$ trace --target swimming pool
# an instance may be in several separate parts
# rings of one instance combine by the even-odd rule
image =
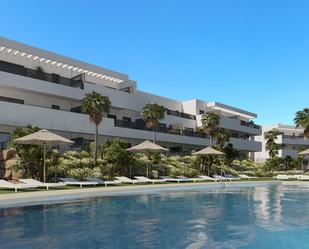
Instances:
[[[50,205],[40,205],[16,208],[0,209],[0,248],[10,249],[14,248],[33,249],[72,248],[76,249],[83,248],[127,248],[131,249],[146,248],[185,248],[189,249],[204,248],[216,249],[227,248],[269,248],[274,249],[309,248],[309,188],[304,186],[268,185],[264,184],[250,187],[229,186],[222,188],[212,188],[198,187],[179,190],[157,190],[131,195],[118,195]]]

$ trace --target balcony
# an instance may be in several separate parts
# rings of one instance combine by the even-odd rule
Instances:
[[[282,135],[282,138],[285,139],[291,139],[304,140],[304,138],[305,140],[304,135],[295,136],[289,135]]]
[[[0,101],[0,112],[1,120],[0,124],[6,126],[26,126],[30,124],[43,128],[55,131],[59,131],[68,132],[68,134],[72,134],[73,138],[82,134],[94,134],[94,126],[89,121],[88,115],[66,111],[14,103]],[[104,118],[102,123],[99,127],[99,134],[107,137],[108,138],[115,138],[115,137],[141,140],[152,139],[152,133],[147,127],[143,126],[141,121],[129,122],[121,120],[116,120],[112,118]],[[198,146],[202,147],[207,145],[209,142],[206,135],[190,130],[179,130],[166,127],[165,124],[161,124],[157,134],[157,140],[162,142],[178,144],[184,144]],[[254,141],[237,138],[231,138],[230,141],[234,146],[234,148],[246,151],[260,151],[261,143]]]
[[[79,75],[73,78],[66,78],[61,76],[57,74],[51,74],[40,71],[35,70],[26,68],[23,66],[3,61],[0,61],[0,71],[1,71],[18,75],[37,79],[50,82],[53,83],[71,87],[83,89],[85,87],[84,86],[81,75]]]
[[[241,120],[240,123],[240,125],[256,129],[260,129],[260,126],[255,124],[252,122],[247,122],[243,120]]]
[[[194,137],[203,138],[208,138],[208,135],[203,133],[189,130],[185,129],[186,130],[174,129],[166,127],[166,124],[161,123],[156,131],[156,132],[170,134],[177,135]],[[152,130],[148,128],[142,120],[136,120],[136,122],[130,122],[116,119],[114,124],[117,128],[118,127],[133,129],[149,131],[153,131]]]
[[[175,111],[167,109],[167,115],[175,116],[184,118],[193,120],[197,120],[196,119],[195,115],[193,115],[177,111]]]

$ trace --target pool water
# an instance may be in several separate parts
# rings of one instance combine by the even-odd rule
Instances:
[[[113,196],[59,204],[30,206],[10,209],[0,209],[0,248],[7,249],[15,248],[31,249],[72,248],[77,249],[126,248],[130,249],[149,248],[185,248],[189,249],[208,248],[213,249],[230,248],[248,248],[295,249],[309,248],[309,188],[304,186],[262,185],[263,186],[243,187],[207,188],[203,187],[179,190],[167,190],[131,195]]]

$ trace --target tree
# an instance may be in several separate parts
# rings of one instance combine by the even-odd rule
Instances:
[[[239,150],[233,148],[233,144],[229,143],[228,145],[223,148],[223,152],[225,153],[224,162],[227,165],[231,165],[232,162],[240,156],[240,154]]]
[[[296,125],[296,128],[303,128],[304,130],[304,136],[309,139],[309,108],[304,108],[303,111],[298,111],[295,116],[294,121]]]
[[[212,112],[208,112],[202,116],[202,126],[206,133],[207,132],[209,134],[210,146],[212,146],[212,138],[220,122],[220,116],[217,114]]]
[[[268,151],[270,158],[273,158],[277,156],[279,151],[280,147],[276,142],[277,137],[278,139],[279,132],[275,130],[272,130],[264,132],[264,138],[266,141],[265,150]]]
[[[97,163],[98,143],[98,127],[102,121],[104,116],[110,112],[111,104],[110,100],[107,96],[103,96],[99,93],[93,91],[93,92],[86,94],[82,101],[82,107],[83,111],[89,114],[89,116],[90,122],[95,124],[94,155],[94,165],[95,167]]]
[[[37,127],[30,126],[17,128],[13,131],[11,135],[12,140],[13,141],[9,142],[9,147],[16,149],[17,155],[17,162],[15,166],[15,171],[21,171],[22,177],[27,178],[39,179],[42,180],[43,176],[43,160],[42,162],[43,154],[43,147],[41,146],[26,145],[14,143],[14,139],[25,136],[41,130]]]
[[[153,142],[156,143],[156,130],[158,129],[159,125],[159,121],[164,119],[165,117],[166,109],[163,105],[159,105],[155,103],[148,103],[143,107],[143,111],[142,114],[147,127],[153,131]]]
[[[103,159],[103,163],[101,171],[104,172],[103,175],[108,175],[112,178],[115,174],[120,175],[130,176],[129,167],[131,167],[137,163],[135,158],[135,154],[132,153],[126,150],[129,146],[130,145],[126,142],[122,140],[118,139],[113,139],[115,140],[105,142],[101,148],[100,152]],[[106,165],[109,165],[110,169],[106,170]],[[142,168],[144,167],[140,167],[138,168]]]
[[[229,130],[228,130],[224,128],[220,128],[216,129],[214,133],[214,137],[216,138],[216,142],[219,147],[220,151],[221,149],[221,152],[224,147],[226,141],[227,143],[230,139],[230,134]]]

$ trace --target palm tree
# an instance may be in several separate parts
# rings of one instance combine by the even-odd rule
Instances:
[[[216,139],[217,144],[219,147],[221,151],[222,151],[222,150],[226,141],[227,143],[230,139],[230,134],[229,130],[228,130],[224,128],[219,128],[215,130],[214,136]]]
[[[294,121],[296,125],[296,128],[304,128],[304,136],[309,139],[309,108],[306,108],[302,110],[304,111],[298,111],[295,116]]]
[[[89,116],[90,122],[95,124],[95,137],[94,158],[94,165],[96,166],[97,162],[98,140],[98,127],[101,122],[102,122],[103,118],[106,114],[110,112],[111,103],[108,97],[107,96],[103,96],[99,93],[93,91],[93,92],[86,94],[84,98],[82,100],[82,110],[87,113],[89,114]]]
[[[220,122],[220,116],[217,114],[212,112],[208,112],[202,116],[202,121],[201,119],[203,129],[209,134],[209,145],[212,146],[212,137],[214,134],[216,129]]]
[[[265,150],[268,151],[270,158],[273,158],[277,156],[279,151],[280,147],[276,142],[277,137],[278,139],[279,132],[275,130],[272,130],[264,132],[264,138],[266,141]]]
[[[156,130],[158,129],[159,125],[159,121],[164,119],[165,117],[166,109],[163,105],[159,105],[155,103],[148,103],[143,107],[143,111],[142,114],[147,127],[153,131],[153,142],[156,143]]]

